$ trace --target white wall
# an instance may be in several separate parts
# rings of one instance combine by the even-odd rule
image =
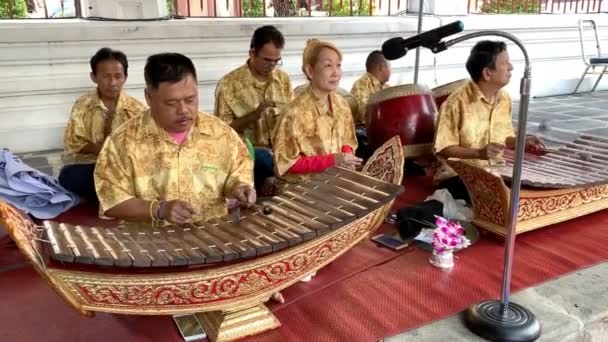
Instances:
[[[213,93],[217,80],[228,71],[242,64],[246,59],[251,33],[262,24],[275,24],[285,35],[287,40],[283,68],[292,75],[294,86],[303,83],[301,72],[301,53],[307,38],[316,37],[334,41],[344,52],[342,87],[347,89],[363,71],[365,58],[370,50],[379,48],[384,40],[397,35],[408,36],[414,34],[417,25],[415,17],[318,18],[218,19],[194,19],[152,22],[98,22],[79,20],[62,20],[0,21],[0,146],[19,152],[61,148],[63,131],[73,100],[93,86],[89,78],[89,58],[100,47],[107,46],[124,51],[129,56],[130,68],[126,88],[130,94],[143,100],[143,67],[147,56],[154,53],[171,51],[183,53],[194,59],[199,75],[201,109],[208,111],[213,107]],[[474,15],[466,17],[424,17],[424,31],[455,20],[464,20],[466,30],[493,29],[506,30],[523,39],[533,62],[532,95],[546,95],[566,93],[572,90],[584,67],[580,57],[577,26],[580,16],[568,15],[521,15],[493,16]],[[421,55],[420,81],[432,87],[468,76],[463,65],[473,42],[466,42],[437,55],[424,50]],[[394,62],[392,84],[411,83],[413,79],[414,52]],[[510,50],[516,69],[510,91],[517,97],[522,58],[514,45]],[[605,37],[608,20],[604,15],[592,15],[601,27],[601,36]],[[599,89],[606,89],[608,84],[601,82]],[[590,79],[583,85],[583,89],[593,83]]]

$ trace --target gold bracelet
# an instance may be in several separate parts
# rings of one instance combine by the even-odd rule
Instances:
[[[158,204],[158,200],[154,199],[156,200],[154,200],[150,202],[149,211],[150,218],[151,218],[153,223],[158,220],[157,219],[155,216],[155,205]]]

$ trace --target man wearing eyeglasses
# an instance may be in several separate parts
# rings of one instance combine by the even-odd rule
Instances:
[[[277,68],[282,65],[281,53],[285,43],[282,33],[273,26],[268,25],[256,29],[251,40],[249,56],[245,64],[225,75],[219,82],[215,91],[215,115],[228,124],[244,138],[249,139],[255,147],[255,161],[254,172],[256,188],[260,191],[265,179],[273,176],[273,165],[271,152],[272,146],[271,136],[278,116],[282,109],[289,103],[293,96],[293,91],[288,74]]]

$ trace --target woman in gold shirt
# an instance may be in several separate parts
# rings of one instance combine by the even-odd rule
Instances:
[[[341,66],[342,54],[332,43],[312,39],[307,42],[303,55],[303,70],[310,82],[309,86],[289,104],[288,109],[282,113],[276,128],[274,139],[274,150],[275,172],[283,184],[300,182],[308,178],[310,174],[317,173],[336,165],[351,168],[361,165],[362,160],[354,155],[357,145],[354,124],[351,111],[345,99],[335,93],[342,75]],[[283,303],[282,294],[277,293],[272,298]],[[301,280],[309,281],[314,273]]]
[[[361,165],[362,160],[353,154],[357,147],[354,124],[348,103],[340,96],[335,93],[342,75],[341,67],[342,53],[331,43],[312,39],[307,42],[303,55],[303,70],[310,82],[307,89],[289,104],[289,108],[283,113],[277,125],[274,138],[275,144],[273,148],[276,174],[283,183],[297,183],[307,179],[310,174],[321,172],[335,165],[351,168]]]

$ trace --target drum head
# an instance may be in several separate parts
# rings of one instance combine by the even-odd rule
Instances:
[[[430,89],[427,86],[419,84],[410,84],[406,85],[402,85],[390,87],[380,90],[375,93],[371,95],[368,101],[368,105],[375,105],[382,102],[396,98],[424,94],[432,94]]]
[[[456,81],[455,81],[436,87],[432,89],[433,96],[437,98],[451,94],[453,91],[465,85],[468,81],[468,79],[461,79]]]

